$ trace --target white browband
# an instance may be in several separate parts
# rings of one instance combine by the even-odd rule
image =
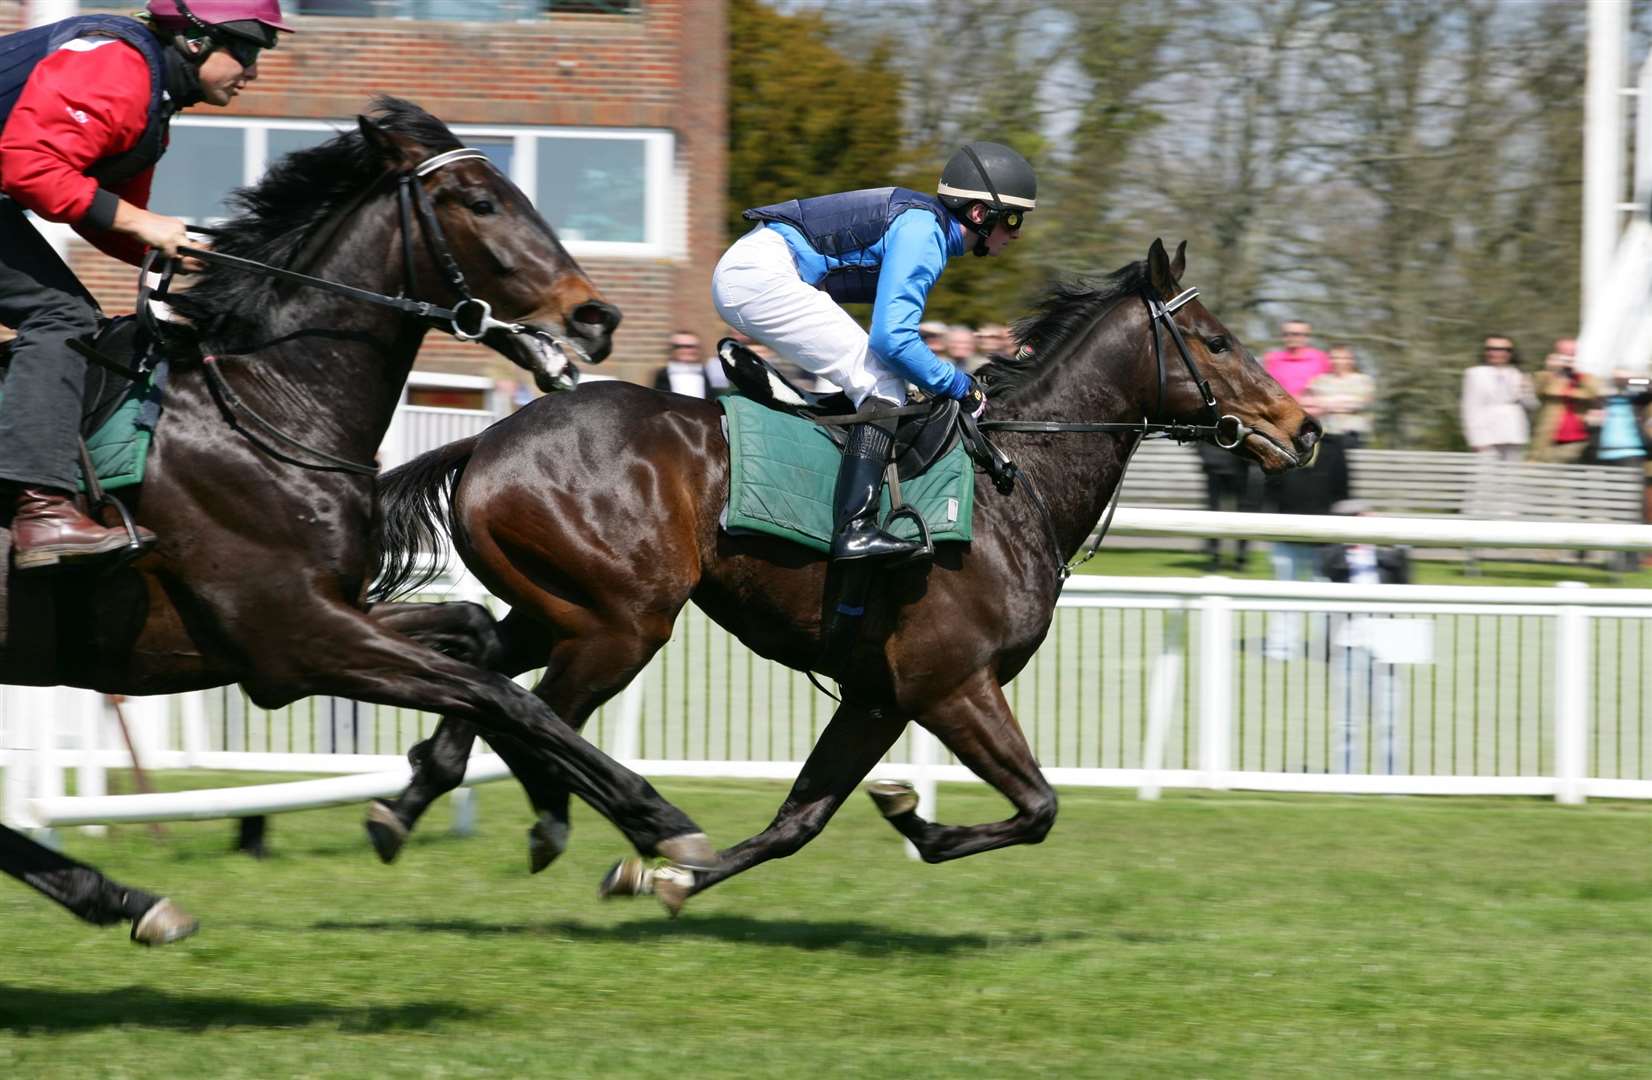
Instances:
[[[453,162],[472,159],[489,160],[486,154],[474,148],[462,147],[433,156],[414,169],[414,175],[421,178],[442,167]]]

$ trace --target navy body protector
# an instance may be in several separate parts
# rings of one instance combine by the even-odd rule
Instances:
[[[745,220],[784,223],[796,229],[831,264],[879,243],[892,222],[905,211],[918,207],[932,212],[945,235],[951,215],[938,197],[906,188],[889,187],[851,191],[791,201],[744,210]],[[839,303],[870,303],[875,299],[880,265],[832,265],[825,278],[815,284]]]
[[[129,43],[145,57],[150,73],[150,97],[145,130],[131,150],[99,160],[86,173],[105,187],[123,184],[158,162],[165,149],[170,113],[165,107],[164,44],[142,23],[130,17],[110,15],[82,15],[0,37],[0,128],[3,128],[35,67],[47,56],[72,40],[88,36],[107,36]]]

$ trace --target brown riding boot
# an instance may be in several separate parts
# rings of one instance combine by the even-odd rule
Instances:
[[[124,528],[107,528],[83,515],[70,493],[46,487],[24,486],[18,490],[12,524],[13,563],[19,570],[52,567],[66,561],[77,562],[123,552],[131,540]],[[146,548],[155,542],[154,533],[139,527],[139,542]]]

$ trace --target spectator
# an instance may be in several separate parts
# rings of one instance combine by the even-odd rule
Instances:
[[[1593,378],[1575,370],[1576,341],[1572,339],[1559,339],[1545,361],[1545,370],[1535,378],[1535,392],[1540,404],[1532,440],[1531,457],[1533,461],[1568,464],[1581,462],[1590,443],[1588,416],[1599,397],[1598,385]]]
[[[1460,408],[1461,423],[1465,440],[1476,453],[1506,461],[1519,461],[1530,437],[1528,411],[1537,406],[1531,381],[1518,369],[1519,358],[1512,340],[1504,335],[1491,335],[1484,339],[1481,363],[1464,370]]]
[[[1325,432],[1341,437],[1346,448],[1353,449],[1369,441],[1373,425],[1370,410],[1375,398],[1375,385],[1372,377],[1358,370],[1355,354],[1349,345],[1336,345],[1330,350],[1329,359],[1331,370],[1314,378],[1307,386],[1308,396],[1314,403]]]
[[[975,332],[966,326],[958,325],[948,330],[945,341],[945,358],[961,371],[971,372],[985,362],[985,357],[977,355],[975,347]]]
[[[1612,389],[1601,398],[1600,418],[1595,437],[1595,459],[1602,464],[1636,469],[1643,478],[1642,522],[1652,523],[1652,485],[1647,469],[1650,449],[1647,431],[1647,405],[1652,402],[1652,382],[1643,377],[1633,377],[1623,368],[1613,372]],[[1620,552],[1617,561],[1618,568],[1625,571],[1632,570],[1638,560],[1632,552]]]
[[[936,356],[944,359],[947,357],[946,340],[949,328],[944,322],[934,321],[924,321],[919,324],[919,335],[923,342]]]
[[[1208,442],[1201,441],[1195,444],[1202,464],[1206,483],[1207,509],[1214,511],[1255,512],[1260,508],[1260,471],[1253,463]],[[1223,567],[1222,553],[1223,543],[1221,537],[1210,537],[1205,544],[1209,570],[1218,571]],[[1248,561],[1248,540],[1240,538],[1231,541],[1234,553],[1232,568],[1242,572]]]
[[[709,377],[709,365],[702,353],[700,339],[691,331],[679,330],[671,335],[666,364],[657,371],[653,384],[655,390],[669,391],[691,397],[707,398],[713,395]]]
[[[1272,513],[1322,515],[1331,513],[1335,504],[1349,497],[1350,481],[1344,440],[1328,433],[1321,440],[1317,451],[1308,465],[1266,478],[1264,505]],[[1309,580],[1319,577],[1317,545],[1308,542],[1276,541],[1271,544],[1276,580]]]
[[[1272,513],[1322,515],[1331,513],[1334,506],[1349,497],[1349,474],[1343,439],[1339,436],[1327,434],[1321,440],[1315,454],[1305,466],[1267,478],[1264,491],[1265,507]],[[1319,544],[1299,541],[1272,541],[1270,547],[1275,579],[1290,581],[1319,579]],[[1270,615],[1264,652],[1272,659],[1286,659],[1298,655],[1301,647],[1300,620],[1296,614],[1277,612]],[[1323,625],[1323,619],[1315,616],[1313,623]]]
[[[995,356],[1010,357],[1014,352],[1014,344],[1009,327],[1002,324],[985,324],[976,330],[975,335],[976,353],[989,359]]]
[[[1412,662],[1416,651],[1415,631],[1402,620],[1342,616],[1330,637],[1335,648],[1330,671],[1333,724],[1336,739],[1333,772],[1352,773],[1363,748],[1366,756],[1362,772],[1391,774],[1398,772],[1399,754],[1394,662]],[[1320,574],[1330,581],[1358,584],[1409,584],[1410,560],[1407,548],[1356,543],[1325,545],[1321,550]],[[1335,514],[1361,516],[1369,513],[1369,506],[1360,499],[1344,499],[1331,508]],[[1362,710],[1369,725],[1371,739],[1360,740],[1355,721]]]
[[[1307,388],[1314,378],[1331,370],[1330,361],[1325,353],[1309,344],[1312,329],[1309,323],[1299,320],[1288,320],[1281,325],[1283,348],[1267,352],[1263,361],[1265,369],[1286,391],[1305,405]]]

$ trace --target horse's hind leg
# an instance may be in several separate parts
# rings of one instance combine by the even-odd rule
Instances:
[[[629,858],[616,865],[602,884],[602,896],[656,894],[674,916],[689,897],[764,862],[796,853],[817,835],[851,793],[895,742],[905,725],[904,718],[846,703],[840,705],[812,750],[792,788],[770,825],[764,831],[719,853],[719,866],[709,871],[689,871],[674,867],[651,869],[641,859]]]
[[[0,868],[65,907],[79,918],[98,926],[127,921],[133,922],[132,940],[142,944],[165,944],[188,936],[197,930],[197,922],[170,900],[115,882],[93,868],[58,853],[4,826],[0,826]]]
[[[957,692],[920,714],[917,721],[935,734],[962,763],[1008,798],[1017,812],[1007,820],[974,826],[943,826],[923,820],[915,811],[915,801],[897,786],[876,785],[871,794],[892,825],[914,845],[923,859],[932,864],[1015,844],[1042,842],[1053,824],[1057,809],[1057,796],[1044,777],[995,677],[984,671],[971,678]]]

